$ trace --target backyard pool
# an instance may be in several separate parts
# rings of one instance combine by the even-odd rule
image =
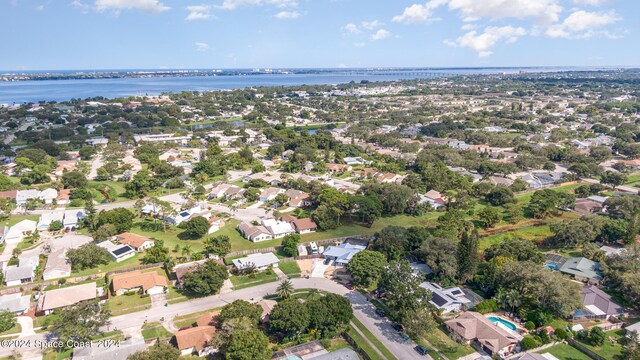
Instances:
[[[511,322],[501,318],[497,317],[488,317],[488,320],[494,323],[498,323],[501,324],[514,331],[518,330],[517,329],[516,325]]]
[[[549,270],[559,271],[559,267],[558,264],[550,262],[549,262],[545,264],[545,268]]]

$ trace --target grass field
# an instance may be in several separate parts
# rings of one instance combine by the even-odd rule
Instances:
[[[446,331],[442,325],[432,330],[425,338],[431,346],[425,343],[422,345],[428,348],[434,347],[449,359],[456,359],[470,354],[475,351],[471,346],[458,343],[453,340],[446,334]],[[429,353],[433,356],[437,355],[433,352]]]
[[[549,353],[559,359],[568,360],[588,360],[591,358],[577,349],[567,344],[558,344],[546,349],[539,352],[541,354]]]
[[[279,267],[281,271],[287,275],[301,274],[300,273],[300,269],[296,261],[291,261],[289,262],[285,262],[279,263]]]
[[[392,359],[396,359],[396,357],[373,335],[355,316],[352,320],[352,322],[365,336],[386,358],[390,360]]]
[[[153,339],[157,338],[164,339],[170,338],[174,335],[168,331],[158,322],[150,323],[144,325],[142,330],[142,334],[145,340]]]
[[[111,311],[113,316],[122,315],[128,313],[140,311],[148,309],[151,307],[151,301],[150,297],[146,296],[144,297],[135,293],[134,295],[129,295],[113,296],[109,298],[106,302],[108,306]]]
[[[615,330],[606,331],[605,334],[606,335],[604,344],[599,347],[595,347],[585,343],[581,342],[580,343],[597,354],[608,360],[618,359],[622,353],[623,348],[619,341],[623,338],[625,334],[625,330],[621,329],[613,329]],[[614,342],[610,342],[609,339],[610,338],[614,339]]]
[[[140,265],[141,255],[136,253],[136,255],[130,258],[120,262],[116,262],[112,261],[105,265],[101,265],[95,268],[80,270],[82,271],[73,271],[71,276],[81,276],[100,273],[121,269],[133,267]]]
[[[4,223],[4,225],[10,227],[23,220],[32,220],[37,222],[40,216],[36,215],[20,215],[12,214]]]
[[[384,360],[364,338],[354,329],[351,324],[347,332],[354,341],[355,341],[359,348],[361,348],[367,355],[371,360]]]
[[[231,276],[230,279],[234,286],[240,285],[244,285],[252,283],[256,283],[261,282],[261,283],[275,281],[277,280],[277,275],[272,272],[268,275],[267,271],[262,271],[257,273],[252,276]]]

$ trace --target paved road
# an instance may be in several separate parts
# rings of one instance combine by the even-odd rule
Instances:
[[[428,356],[420,356],[412,349],[416,344],[412,341],[403,341],[398,333],[391,328],[391,322],[375,314],[375,309],[362,294],[355,291],[350,291],[343,286],[333,281],[326,279],[310,279],[299,278],[290,280],[295,288],[314,288],[345,296],[352,304],[355,317],[399,359],[432,359]],[[278,283],[276,282],[230,292],[223,294],[196,299],[170,305],[166,307],[156,308],[114,317],[111,320],[111,325],[103,330],[110,330],[119,329],[128,333],[137,332],[145,320],[149,322],[160,322],[161,318],[170,319],[176,316],[189,314],[223,306],[238,299],[257,301],[267,295],[275,293]],[[43,333],[21,338],[21,340],[29,341],[33,348],[36,340],[42,340],[52,335]],[[13,348],[0,348],[0,357],[12,355]],[[22,351],[28,351],[23,346]]]
[[[616,187],[616,190],[626,192],[633,194],[637,194],[639,193],[639,189],[633,187],[621,185],[621,186]],[[600,181],[596,179],[587,178],[583,178],[582,180],[589,183],[596,184],[600,184]]]

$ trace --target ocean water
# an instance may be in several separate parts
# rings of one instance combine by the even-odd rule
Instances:
[[[394,80],[437,77],[441,74],[474,74],[508,72],[513,73],[523,69],[516,68],[466,68],[464,69],[434,69],[427,72],[418,72],[400,69],[385,73],[336,71],[313,74],[273,74],[185,77],[129,78],[101,79],[66,80],[42,80],[7,82],[0,82],[0,104],[7,104],[46,101],[65,101],[74,98],[83,99],[100,96],[108,98],[132,96],[155,95],[167,92],[176,92],[194,90],[202,91],[211,90],[234,89],[262,86],[280,86],[334,84],[347,83],[351,81],[359,82],[363,80],[374,81],[390,81]],[[556,71],[562,69],[542,68],[530,68],[524,70],[529,72],[548,71]]]

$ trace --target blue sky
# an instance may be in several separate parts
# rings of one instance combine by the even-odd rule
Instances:
[[[0,70],[72,69],[199,68],[431,66],[435,67],[464,66],[640,66],[640,22],[636,19],[640,11],[640,2],[636,0],[431,0],[422,2],[398,0],[41,0],[0,0],[0,32],[2,39],[0,50]]]

